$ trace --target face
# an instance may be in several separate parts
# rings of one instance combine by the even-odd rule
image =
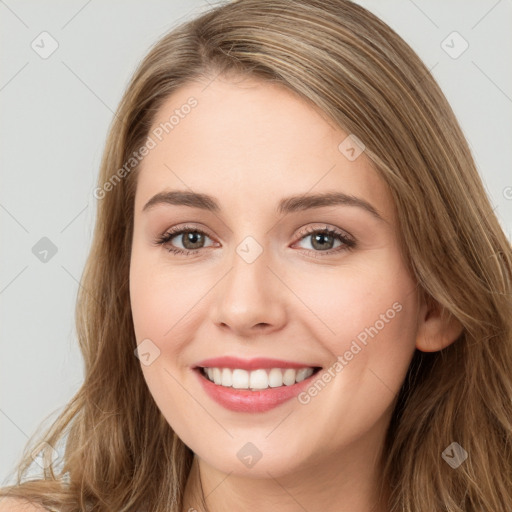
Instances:
[[[367,445],[373,451],[380,445],[396,398],[414,351],[419,307],[415,286],[399,250],[396,213],[388,189],[355,142],[287,88],[256,80],[218,77],[206,88],[207,82],[190,84],[175,92],[160,109],[150,134],[152,148],[142,161],[137,184],[130,275],[130,295],[136,338],[141,347],[141,368],[153,398],[172,428],[204,463],[220,471],[253,476],[284,475]],[[209,372],[221,385],[210,382],[199,367],[220,368]],[[227,358],[220,361],[206,362],[211,358]]]

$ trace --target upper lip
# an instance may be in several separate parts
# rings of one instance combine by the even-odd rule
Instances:
[[[195,367],[220,368],[242,369],[251,370],[273,368],[292,368],[296,369],[313,367],[311,368],[317,368],[320,366],[307,363],[294,362],[276,359],[259,357],[260,358],[245,359],[229,356],[209,358],[196,363]]]

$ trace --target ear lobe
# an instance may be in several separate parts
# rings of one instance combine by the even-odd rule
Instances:
[[[426,352],[435,352],[443,349],[457,340],[463,331],[463,327],[461,323],[438,303],[431,300],[423,302],[418,318],[418,326],[416,342],[416,348],[421,351]]]

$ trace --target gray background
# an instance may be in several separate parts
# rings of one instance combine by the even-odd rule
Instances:
[[[0,210],[1,261],[0,272],[0,485],[12,481],[9,476],[25,444],[44,418],[47,426],[83,382],[82,364],[74,329],[75,300],[94,225],[96,201],[92,194],[109,123],[135,66],[159,37],[182,21],[211,8],[205,0],[101,1],[97,0],[45,1],[0,0],[0,167],[1,171]],[[469,141],[480,172],[504,230],[511,240],[512,214],[512,0],[358,0],[360,4],[368,8],[398,32],[422,58],[440,84],[454,110]],[[40,33],[46,30],[60,46],[45,60],[31,47],[33,41],[42,48]],[[32,249],[44,236],[51,240],[58,252],[36,257]],[[444,49],[458,54],[464,42],[457,36],[448,37],[455,30],[469,43],[469,49],[454,59]],[[50,48],[50,39],[45,40],[44,49]]]

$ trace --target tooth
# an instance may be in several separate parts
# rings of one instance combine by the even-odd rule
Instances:
[[[314,373],[314,369],[310,367],[308,368],[302,368],[298,370],[274,368],[268,370],[264,369],[255,370],[251,372],[242,369],[216,368],[204,368],[205,375],[213,382],[224,387],[231,387],[239,389],[244,389],[261,390],[269,388],[280,387],[284,385],[289,386],[302,381],[308,378]]]
[[[232,371],[227,368],[223,368],[222,371],[221,378],[221,382],[222,386],[229,387],[233,386],[232,385]]]
[[[279,387],[283,385],[283,375],[282,371],[278,368],[272,368],[269,373],[268,379],[270,388],[271,387]]]
[[[268,379],[266,370],[262,369],[258,369],[250,373],[250,377],[249,381],[250,381],[249,387],[252,389],[266,389],[268,386]]]
[[[297,383],[302,381],[311,376],[313,372],[313,368],[302,368],[297,371],[296,380]]]
[[[222,381],[222,379],[221,372],[219,368],[213,368],[213,373],[214,383],[218,385],[220,385]]]
[[[234,369],[232,373],[232,387],[239,389],[247,389],[249,386],[249,375],[248,371],[241,369]]]
[[[290,368],[286,369],[283,375],[283,384],[288,385],[292,385],[295,383],[296,375],[296,370],[294,369]]]

